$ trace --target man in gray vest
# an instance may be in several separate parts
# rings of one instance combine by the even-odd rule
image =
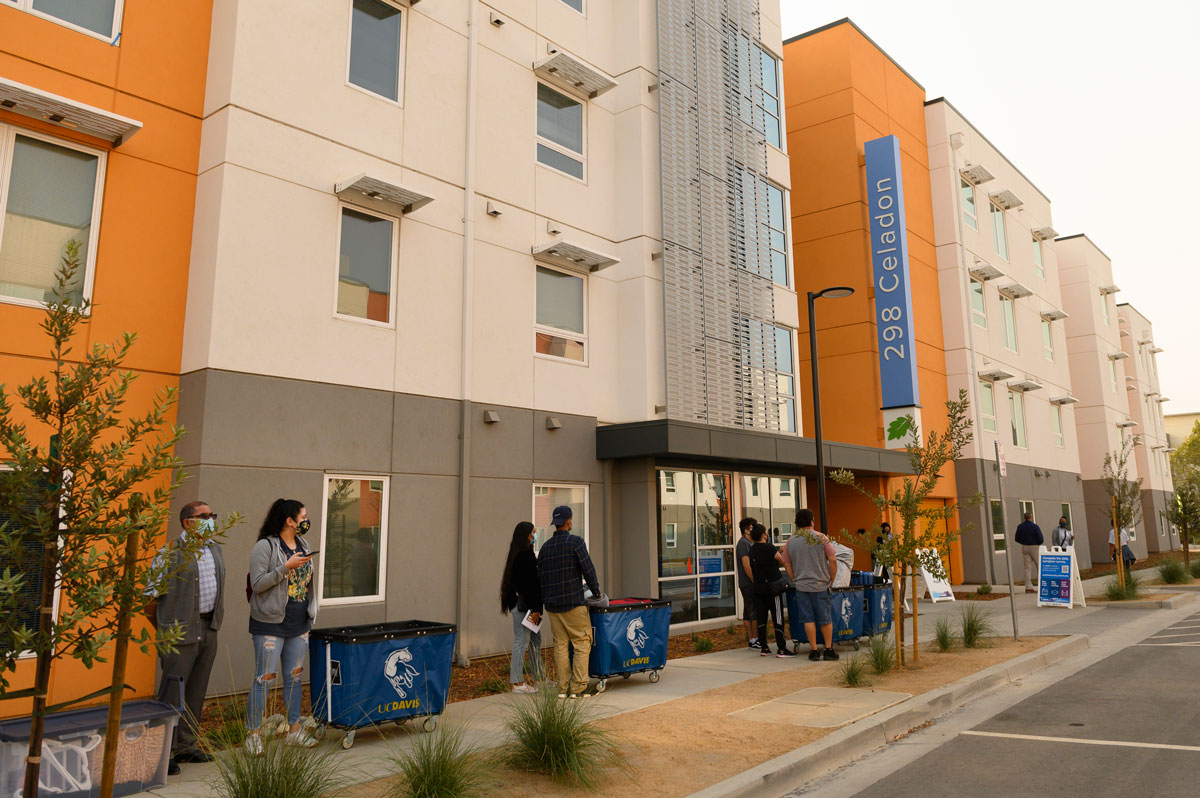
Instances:
[[[162,676],[158,699],[173,705],[179,704],[178,688],[182,680],[183,700],[186,711],[173,739],[171,770],[178,773],[178,762],[206,762],[212,759],[211,755],[197,747],[200,720],[210,675],[217,651],[217,635],[223,616],[223,593],[225,569],[220,545],[210,540],[191,561],[183,562],[181,550],[171,544],[160,551],[158,557],[167,559],[166,576],[158,586],[148,591],[153,600],[146,608],[146,614],[159,630],[178,622],[184,631],[174,653],[160,654]],[[216,515],[206,502],[194,501],[185,505],[180,512],[183,539],[190,535],[211,536],[215,527]]]

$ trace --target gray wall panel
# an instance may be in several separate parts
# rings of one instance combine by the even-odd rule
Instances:
[[[472,406],[471,475],[479,477],[531,476],[533,469],[533,428],[535,412],[527,409],[477,404]],[[484,413],[491,409],[499,415],[500,422],[489,424],[484,422]]]
[[[394,403],[392,435],[391,472],[456,476],[459,469],[459,449],[460,405],[457,401],[405,394],[396,394]]]

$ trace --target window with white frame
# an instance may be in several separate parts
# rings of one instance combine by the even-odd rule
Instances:
[[[993,499],[990,502],[990,511],[992,523],[993,536],[993,547],[994,551],[1005,551],[1007,543],[1007,536],[1005,528],[1002,504],[999,500]]]
[[[997,431],[997,426],[993,383],[986,380],[979,380],[980,407],[982,429],[993,433]]]
[[[394,276],[395,244],[397,224],[394,219],[343,205],[340,212],[339,254],[336,311],[338,315],[387,324],[391,323],[392,291]]]
[[[960,193],[963,217],[965,224],[973,230],[977,230],[976,188],[973,184],[960,175]]]
[[[765,230],[769,243],[772,281],[787,288],[790,283],[790,271],[788,267],[788,248],[787,219],[785,195],[782,189],[764,181],[768,202],[768,215]]]
[[[759,93],[764,122],[764,133],[768,142],[778,148],[782,148],[780,86],[777,60],[771,55],[760,48],[759,53],[761,62],[762,82]]]
[[[1030,515],[1032,520],[1036,521],[1034,506],[1034,502],[1031,500],[1019,500],[1019,507],[1020,519],[1023,523],[1026,514]]]
[[[585,0],[563,0],[561,1],[571,8],[581,13],[584,13],[584,4]]]
[[[658,596],[671,602],[671,624],[735,617],[736,613],[733,511],[730,474],[659,470],[658,475],[659,538],[658,543]],[[663,489],[666,473],[670,473],[678,491],[668,495]]]
[[[664,546],[667,548],[673,549],[677,547],[677,523],[664,523]]]
[[[578,179],[584,179],[585,125],[584,106],[582,102],[539,82],[537,86],[537,162]]]
[[[780,149],[783,145],[781,89],[778,61],[747,36],[735,34],[728,39],[729,50],[735,60],[738,84],[739,101],[738,114],[746,124],[763,133],[767,142]]]
[[[324,514],[319,547],[321,554],[320,600],[322,604],[346,604],[382,601],[386,582],[389,484],[389,477],[364,475],[325,475]]]
[[[1064,440],[1062,414],[1062,409],[1060,405],[1050,404],[1053,437],[1054,445],[1060,448],[1064,446]]]
[[[536,295],[535,350],[537,354],[579,362],[587,362],[587,301],[586,278],[582,275],[538,263],[536,267]]]
[[[1110,376],[1110,383],[1112,392],[1116,393],[1118,390],[1118,379],[1116,361],[1110,358],[1108,361]]]
[[[1046,360],[1053,362],[1055,358],[1053,335],[1053,331],[1051,322],[1043,319],[1041,322],[1043,347],[1044,355]]]
[[[990,203],[990,211],[993,230],[994,248],[995,253],[1005,260],[1008,260],[1008,255],[1005,211],[994,203]]]
[[[554,534],[555,528],[552,523],[554,508],[561,506],[571,507],[572,514],[570,534],[582,537],[585,543],[590,543],[588,532],[588,511],[589,491],[587,485],[569,484],[538,483],[533,485],[533,523],[537,532],[537,551]]]
[[[1000,298],[1002,311],[1003,333],[1004,343],[1005,347],[1013,351],[1018,351],[1018,343],[1015,319],[1015,303],[1013,299],[1002,294]]]
[[[987,329],[987,319],[985,298],[984,283],[978,280],[970,279],[970,295],[973,321],[976,326]]]
[[[1105,326],[1111,325],[1108,296],[1105,292],[1101,291],[1099,293],[1099,302],[1102,318]]]
[[[34,306],[51,301],[68,242],[79,243],[79,268],[67,286],[67,298],[73,305],[90,296],[96,253],[105,160],[104,152],[0,124],[0,199],[3,215],[0,219],[0,299]]]
[[[384,0],[352,0],[347,82],[371,93],[395,102],[400,102],[400,74],[402,58],[402,32],[403,12],[400,7]]]
[[[1018,448],[1027,448],[1024,393],[1016,391],[1008,391],[1012,436],[1012,444]]]
[[[112,42],[120,31],[124,0],[0,0],[0,4],[7,4],[82,32]]]
[[[1035,271],[1040,278],[1045,278],[1043,243],[1041,239],[1033,236],[1032,243]]]
[[[17,590],[11,611],[14,630],[22,626],[32,633],[36,633],[39,622],[39,607],[43,585],[43,561],[44,547],[42,541],[26,541],[21,548],[9,550],[13,558],[0,558],[0,575],[9,569],[13,575],[21,575],[25,578]],[[0,511],[0,526],[9,525],[14,528],[37,524],[34,515],[40,510],[31,499]],[[11,479],[10,470],[0,464],[0,482]],[[14,645],[11,640],[0,637],[0,646],[12,651]],[[43,479],[35,488],[35,492],[40,492],[49,486]],[[33,656],[32,651],[20,656]]]
[[[776,381],[779,400],[780,430],[786,432],[795,432],[797,428],[796,415],[796,386],[793,350],[794,332],[788,328],[776,326],[776,371],[774,376]]]

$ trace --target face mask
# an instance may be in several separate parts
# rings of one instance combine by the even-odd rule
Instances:
[[[215,529],[215,523],[214,519],[199,519],[199,520],[195,527],[195,533],[200,536],[206,536],[212,533]]]
[[[302,535],[307,534],[311,527],[311,524],[309,520],[305,519],[298,524],[297,528],[297,532]]]
[[[535,532],[532,537],[531,545],[536,548],[538,543],[538,536],[536,532]]]

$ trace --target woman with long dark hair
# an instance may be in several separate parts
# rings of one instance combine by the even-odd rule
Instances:
[[[501,614],[512,614],[514,639],[510,667],[510,681],[514,693],[533,693],[537,688],[524,680],[524,662],[527,649],[530,657],[530,671],[534,683],[544,680],[541,655],[541,636],[523,624],[528,612],[530,623],[539,625],[542,609],[541,596],[536,557],[533,548],[536,537],[535,527],[529,522],[519,522],[514,529],[501,582],[500,593]]]
[[[307,647],[307,635],[318,612],[309,547],[301,539],[310,527],[306,509],[301,502],[291,499],[277,499],[272,505],[261,527],[250,561],[250,630],[255,652],[255,676],[248,696],[246,749],[257,756],[263,752],[260,728],[269,690],[278,670],[282,665],[284,701],[290,726],[286,741],[290,745],[313,748],[318,740],[300,728],[303,665]]]

